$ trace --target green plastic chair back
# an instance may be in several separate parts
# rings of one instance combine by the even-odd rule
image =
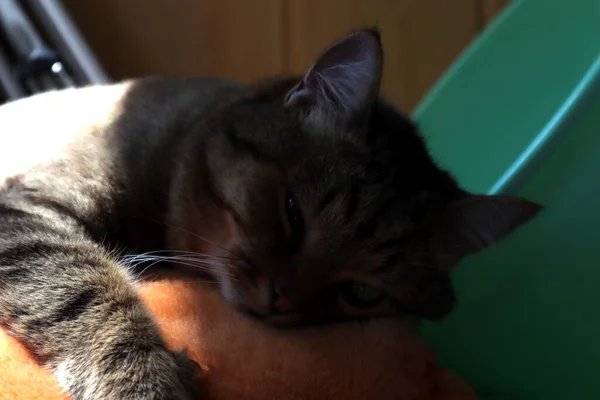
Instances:
[[[484,399],[600,399],[600,224],[600,122],[600,0],[515,0],[470,47],[432,90],[413,115],[426,135],[432,151],[442,165],[454,173],[466,189],[481,193],[504,193],[521,195],[547,206],[540,217],[494,248],[465,260],[453,273],[459,299],[457,310],[443,322],[425,324],[423,334],[437,351],[441,362],[468,380]]]

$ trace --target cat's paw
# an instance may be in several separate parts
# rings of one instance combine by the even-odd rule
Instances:
[[[200,366],[188,357],[186,351],[171,352],[163,350],[143,355],[138,353],[132,357],[126,357],[117,365],[91,365],[81,358],[77,357],[63,361],[54,370],[54,374],[61,385],[73,400],[199,400],[203,398],[199,382],[201,370]],[[104,370],[104,373],[96,373]]]
[[[190,358],[186,350],[172,352],[173,355],[178,368],[177,374],[184,390],[192,399],[201,399],[202,397],[199,383],[199,379],[203,373],[201,366],[195,361]]]

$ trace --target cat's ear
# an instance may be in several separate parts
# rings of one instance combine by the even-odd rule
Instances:
[[[450,268],[467,255],[475,253],[485,249],[501,240],[537,215],[541,209],[539,205],[520,198],[503,196],[482,196],[470,195],[462,199],[449,204],[436,226],[434,233],[434,254],[437,254],[443,268]]]
[[[379,32],[375,29],[367,29],[352,34],[341,40],[325,51],[316,61],[296,86],[289,91],[285,100],[286,106],[301,107],[307,116],[318,121],[325,119],[334,119],[338,122],[345,123],[367,115],[372,104],[378,95],[382,72],[382,47]]]

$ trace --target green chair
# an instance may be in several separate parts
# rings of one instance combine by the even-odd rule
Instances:
[[[441,323],[428,323],[423,328],[423,335],[438,352],[441,362],[468,380],[483,398],[541,400],[600,399],[600,16],[600,0],[515,0],[458,60],[428,95],[414,114],[440,164],[454,173],[466,189],[480,193],[521,195],[547,206],[539,218],[493,249],[465,260],[454,272],[459,301],[456,311]]]

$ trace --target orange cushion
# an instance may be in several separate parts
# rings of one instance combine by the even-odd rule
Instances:
[[[471,390],[461,381],[437,365],[431,350],[422,342],[408,334],[399,321],[387,320],[373,321],[362,326],[357,323],[303,330],[276,331],[229,309],[212,285],[191,281],[175,276],[164,276],[159,279],[142,285],[140,294],[160,325],[166,340],[174,349],[187,348],[191,357],[200,363],[206,371],[201,383],[208,391],[210,400],[267,399],[358,399],[424,400],[429,399],[466,400],[475,398]],[[19,343],[0,330],[0,399],[52,400],[67,399],[60,391],[52,375],[41,367],[36,362]]]

